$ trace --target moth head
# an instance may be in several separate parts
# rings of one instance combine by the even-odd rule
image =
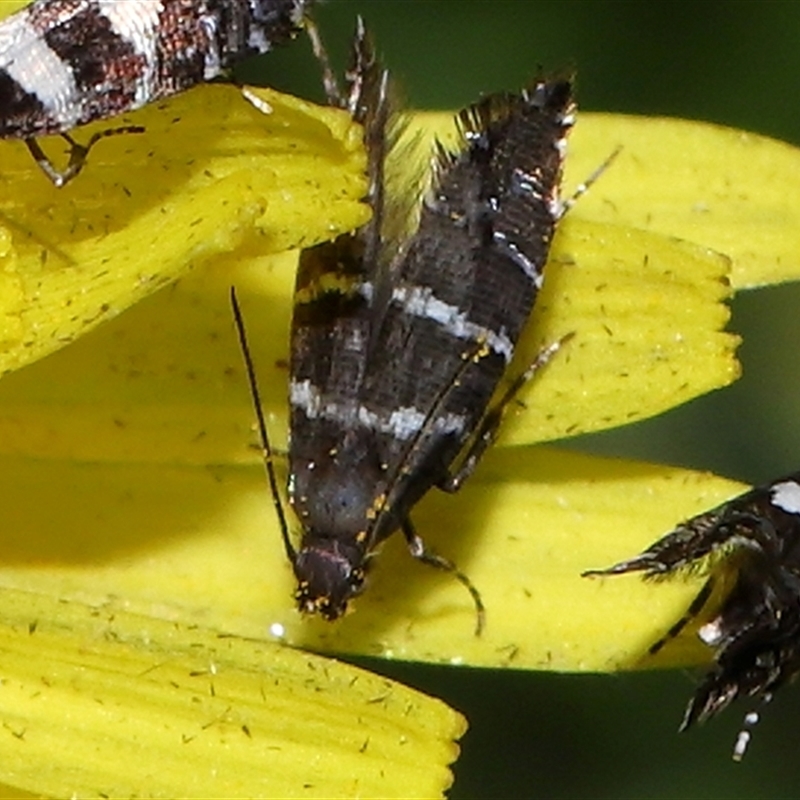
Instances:
[[[294,570],[298,583],[295,595],[299,610],[306,613],[318,613],[325,619],[330,621],[340,618],[346,611],[349,600],[363,590],[365,576],[365,565],[363,557],[357,552],[349,553],[333,540],[303,547],[297,553],[294,565]]]

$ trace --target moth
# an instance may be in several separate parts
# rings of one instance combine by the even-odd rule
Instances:
[[[85,145],[77,143],[69,131],[92,121],[110,119],[222,75],[247,56],[268,51],[294,37],[302,29],[312,0],[38,0],[0,21],[0,139],[22,139],[50,181],[61,187],[79,173],[91,148],[102,138],[120,133],[141,133],[142,127],[127,125],[94,133]],[[42,150],[37,137],[58,134],[69,144],[69,165],[59,172]]]
[[[717,715],[739,697],[755,697],[761,706],[771,701],[776,691],[800,672],[800,471],[759,486],[685,521],[638,556],[602,570],[590,570],[586,575],[606,575],[640,571],[648,578],[663,579],[697,568],[711,568],[707,581],[683,617],[649,649],[654,654],[704,610],[723,571],[733,574],[733,584],[717,612],[699,628],[698,636],[714,653],[715,667],[705,676],[687,707],[680,730]],[[759,710],[748,711],[734,747],[733,758],[742,760],[752,735],[751,728],[759,721]]]
[[[395,198],[386,189],[385,166],[393,135],[388,73],[380,67],[362,27],[358,36],[347,105],[356,120],[363,122],[368,153],[371,220],[364,228],[302,252],[298,266],[290,344],[290,424],[288,498],[301,529],[300,546],[294,545],[283,511],[279,510],[285,548],[297,580],[296,600],[300,609],[335,621],[363,589],[368,570],[381,543],[400,529],[413,558],[453,573],[469,590],[476,608],[478,633],[483,625],[484,609],[479,592],[454,563],[428,548],[410,520],[413,507],[434,487],[452,493],[469,477],[493,438],[506,403],[563,346],[563,339],[546,348],[495,403],[492,399],[511,362],[519,338],[535,304],[556,225],[572,201],[559,198],[566,137],[576,116],[571,78],[539,78],[520,93],[493,94],[458,113],[459,144],[452,150],[437,144],[432,187],[423,200],[413,232],[398,239],[392,233]],[[260,425],[274,497],[278,491],[262,415]],[[241,315],[235,310],[242,340]],[[251,387],[256,377],[249,363]]]

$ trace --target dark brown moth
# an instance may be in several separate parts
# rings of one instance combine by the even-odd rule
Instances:
[[[471,472],[494,434],[502,405],[489,409],[490,401],[513,356],[515,346],[535,302],[556,223],[563,209],[558,196],[565,140],[575,112],[569,80],[540,80],[522,93],[490,96],[459,114],[462,142],[455,154],[439,148],[434,186],[422,205],[417,231],[391,255],[382,251],[381,199],[371,226],[354,236],[304,252],[298,272],[291,342],[291,390],[290,500],[304,530],[294,561],[300,607],[334,620],[343,613],[351,597],[361,591],[371,558],[379,544],[399,528],[414,558],[454,572],[471,591],[482,626],[482,605],[478,593],[450,561],[428,550],[409,517],[413,506],[433,487],[454,492]]]
[[[609,575],[640,571],[648,578],[663,579],[697,568],[710,569],[710,577],[684,616],[661,638],[650,647],[651,654],[658,651],[703,611],[722,572],[733,573],[733,586],[723,600],[720,608],[698,631],[699,638],[714,652],[715,667],[705,676],[688,705],[680,730],[717,715],[739,697],[755,697],[761,705],[770,702],[775,692],[800,672],[800,471],[746,492],[686,521],[652,545],[640,555],[603,570],[590,570],[586,575]],[[734,760],[743,758],[751,737],[751,727],[760,719],[758,710],[748,711],[734,748]]]
[[[546,349],[495,404],[491,400],[511,361],[519,338],[535,304],[556,225],[573,200],[562,201],[559,192],[566,141],[575,113],[571,78],[539,78],[521,92],[490,95],[458,114],[460,141],[453,151],[438,145],[433,186],[423,199],[414,231],[398,241],[391,233],[394,198],[385,190],[385,159],[393,138],[389,82],[361,26],[357,38],[346,106],[364,126],[369,165],[371,220],[364,228],[302,252],[298,269],[291,336],[289,499],[302,531],[297,548],[282,517],[284,543],[298,583],[296,598],[300,609],[336,620],[363,588],[369,566],[381,542],[400,529],[414,558],[451,572],[471,591],[481,629],[484,611],[479,593],[451,561],[431,551],[416,532],[410,516],[415,504],[433,488],[456,491],[473,470],[492,439],[507,401],[561,346],[563,339]]]

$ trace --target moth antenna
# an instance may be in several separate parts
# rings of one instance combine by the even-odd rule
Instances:
[[[278,518],[282,537],[287,556],[292,565],[296,565],[297,553],[291,541],[285,513],[282,505],[273,463],[273,453],[269,438],[259,389],[252,357],[249,347],[243,318],[236,293],[236,288],[232,286],[230,290],[230,296],[237,336],[245,365],[249,388],[256,415],[260,442],[265,470],[269,484],[274,507]]]

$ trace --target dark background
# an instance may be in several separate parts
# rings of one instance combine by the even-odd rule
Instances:
[[[632,2],[508,0],[331,0],[316,15],[335,61],[343,64],[355,13],[364,15],[388,64],[404,84],[410,104],[421,108],[454,108],[471,102],[482,92],[519,88],[541,65],[550,71],[566,65],[578,69],[578,99],[582,109],[685,117],[744,128],[800,144],[800,2]],[[362,664],[440,697],[466,714],[470,722],[450,797],[745,798],[772,798],[800,796],[800,691],[787,687],[764,716],[743,764],[732,763],[730,753],[746,704],[739,704],[703,728],[678,736],[675,732],[693,685],[691,676],[678,672],[593,676],[462,669],[362,660]],[[735,299],[730,327],[745,336],[740,353],[746,376],[732,387],[704,397],[659,418],[607,433],[573,440],[570,444],[586,451],[635,457],[713,471],[749,482],[766,481],[800,467],[800,364],[794,354],[800,335],[800,285],[746,292]],[[247,77],[320,100],[318,70],[304,43],[262,59]]]

